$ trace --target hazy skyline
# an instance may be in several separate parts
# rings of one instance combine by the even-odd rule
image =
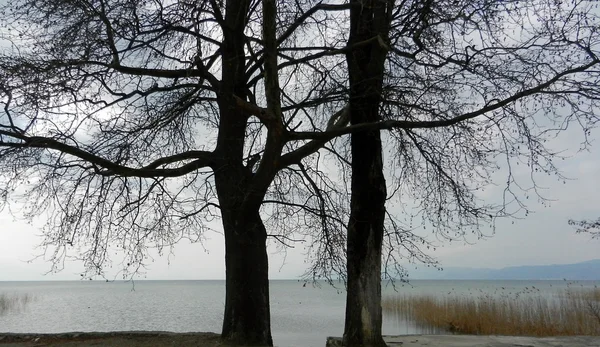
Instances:
[[[521,265],[566,264],[600,258],[600,240],[591,240],[589,236],[576,234],[575,229],[567,224],[568,219],[597,218],[600,214],[600,149],[596,146],[589,152],[581,152],[574,157],[561,162],[561,169],[566,176],[573,179],[564,184],[554,178],[538,179],[537,183],[546,188],[545,197],[555,200],[546,208],[533,199],[528,204],[534,212],[522,220],[502,220],[497,223],[496,234],[491,238],[469,245],[461,242],[445,243],[432,253],[445,267],[481,267],[498,268]],[[15,219],[4,210],[0,215],[0,280],[77,280],[83,268],[79,262],[68,262],[61,273],[42,275],[50,269],[50,263],[39,259],[26,263],[42,251],[35,248],[43,239],[35,236],[41,232],[26,222]],[[182,242],[175,247],[173,255],[158,257],[148,264],[146,275],[138,278],[157,279],[223,279],[225,275],[223,235],[212,232],[206,235],[204,245]],[[270,278],[275,279],[299,278],[306,269],[303,244],[297,244],[295,248],[287,250],[287,255],[277,252],[276,247],[271,247],[270,258]],[[578,149],[578,141],[573,137],[559,143],[554,147],[568,149],[573,153]],[[491,187],[490,191],[503,188],[500,183],[497,187]],[[220,228],[219,223],[213,223],[216,229]],[[517,175],[528,175],[524,170]]]
[[[582,136],[581,129],[574,125],[546,144],[550,150],[560,152],[568,158],[564,160],[556,159],[556,165],[569,180],[564,183],[553,176],[536,175],[536,182],[545,198],[551,200],[548,206],[543,206],[530,191],[530,199],[525,199],[525,194],[520,194],[532,212],[522,219],[502,219],[496,222],[495,236],[482,240],[470,239],[476,243],[438,241],[430,231],[424,231],[427,237],[437,243],[437,251],[427,251],[437,259],[442,267],[502,268],[507,266],[566,264],[600,258],[600,240],[592,240],[588,235],[576,234],[574,227],[568,225],[568,219],[594,219],[600,216],[600,131],[595,130],[588,139],[591,144],[590,150],[580,151]],[[51,264],[39,258],[29,262],[43,251],[35,247],[43,241],[40,235],[41,217],[37,227],[23,220],[15,219],[6,209],[0,212],[0,281],[15,280],[77,280],[84,269],[80,262],[66,262],[64,270],[57,274],[47,274]],[[224,241],[223,235],[216,232],[208,232],[203,244],[190,244],[186,241],[176,245],[172,255],[155,256],[153,261],[149,261],[145,275],[137,278],[156,279],[225,279]],[[270,279],[293,279],[301,277],[307,268],[304,245],[299,243],[285,253],[279,252],[272,239],[269,255]],[[490,186],[478,195],[488,202],[498,202],[505,187],[506,172],[495,174],[495,185]],[[531,186],[530,171],[526,164],[517,166],[513,162],[512,172],[516,180],[525,187]],[[214,230],[222,230],[221,221],[208,223]],[[415,265],[408,265],[409,275],[415,269]],[[106,278],[115,278],[116,271],[112,271]],[[118,262],[114,262],[114,269],[120,269]],[[491,230],[483,228],[484,233],[491,234]],[[20,206],[12,205],[14,211]]]

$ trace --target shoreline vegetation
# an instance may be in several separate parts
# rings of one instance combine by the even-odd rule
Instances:
[[[34,296],[27,293],[13,293],[15,294],[0,293],[0,315],[1,315],[9,311],[16,310],[20,310],[24,308],[27,304],[34,300]]]
[[[446,296],[422,295],[401,295],[384,298],[382,302],[383,312],[416,324],[419,328],[456,334],[492,335],[533,336],[539,337],[552,336],[575,336],[579,335],[600,336],[600,288],[588,289],[567,289],[556,295],[536,294],[537,289],[533,287],[524,292],[497,295],[483,294],[476,296],[454,295],[450,293]]]

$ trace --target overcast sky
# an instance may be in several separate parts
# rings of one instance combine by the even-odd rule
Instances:
[[[565,154],[574,156],[558,164],[563,174],[572,179],[565,184],[552,178],[539,180],[538,184],[545,187],[545,198],[556,200],[546,207],[532,200],[528,206],[535,212],[521,220],[502,220],[497,223],[496,232],[492,238],[468,244],[458,242],[441,244],[432,254],[445,267],[484,267],[497,268],[520,265],[565,264],[600,258],[600,240],[591,240],[589,236],[576,234],[573,228],[567,223],[570,218],[578,219],[597,218],[600,214],[600,137],[600,130],[593,134],[591,151],[577,153],[579,146],[578,132],[572,132],[573,137],[565,136],[553,143],[552,148],[568,150]],[[50,268],[50,264],[42,258],[33,259],[43,251],[36,247],[42,240],[39,229],[22,220],[17,219],[6,211],[0,211],[0,280],[77,280],[83,268],[81,263],[73,262],[65,264],[65,269],[57,274],[46,274]],[[171,255],[156,258],[149,264],[145,279],[223,279],[225,275],[223,237],[219,232],[206,235],[208,239],[203,245],[184,243],[178,244]],[[300,244],[283,254],[272,246],[270,256],[270,274],[272,279],[290,279],[300,277],[306,269],[304,247]],[[526,182],[529,173],[525,170],[516,174]],[[504,187],[500,186],[489,190],[489,196],[494,195],[494,191]]]
[[[497,223],[496,234],[491,238],[471,245],[460,243],[445,244],[432,253],[444,266],[479,267],[499,268],[509,266],[575,263],[600,258],[600,240],[590,240],[589,236],[575,234],[574,229],[567,224],[569,218],[594,218],[600,215],[600,145],[595,141],[590,152],[581,152],[569,159],[560,162],[563,173],[573,179],[564,184],[551,178],[537,181],[546,188],[544,196],[555,200],[547,208],[532,200],[530,207],[536,212],[521,220],[504,220]],[[0,215],[0,280],[74,280],[80,278],[79,274],[83,269],[82,264],[75,262],[67,263],[64,270],[57,274],[45,274],[50,268],[50,264],[42,259],[31,260],[43,250],[35,247],[41,242],[39,229],[3,211]],[[173,255],[157,257],[149,265],[145,279],[223,279],[225,275],[223,236],[217,233],[207,235],[205,245],[182,243],[176,246]],[[270,273],[272,279],[290,279],[300,277],[306,269],[303,245],[299,245],[285,254],[278,252],[274,246],[270,255]],[[579,147],[577,138],[566,136],[552,147],[567,149],[569,154],[575,153]],[[526,180],[527,170],[519,173]],[[600,138],[597,131],[594,138]]]

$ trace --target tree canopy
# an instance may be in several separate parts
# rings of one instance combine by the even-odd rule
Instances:
[[[265,243],[269,235],[284,243],[307,237],[311,245],[309,275],[328,278],[345,272],[346,226],[350,215],[349,176],[352,158],[347,134],[383,131],[385,157],[388,170],[384,241],[386,258],[392,264],[402,255],[432,261],[419,247],[428,241],[413,232],[415,225],[427,225],[441,238],[454,239],[481,233],[481,226],[499,216],[508,215],[507,204],[524,204],[515,191],[522,188],[512,174],[513,164],[522,163],[535,175],[560,174],[553,161],[559,156],[545,142],[571,126],[579,126],[583,145],[598,120],[599,45],[597,4],[587,1],[527,0],[360,1],[190,0],[174,1],[152,0],[9,0],[2,6],[0,24],[0,128],[1,204],[16,200],[25,205],[25,217],[48,215],[43,244],[51,252],[56,268],[73,251],[91,274],[102,274],[110,253],[117,247],[125,254],[124,271],[132,272],[143,266],[148,249],[169,247],[182,238],[200,240],[209,220],[221,218],[226,242],[227,292],[223,336],[235,340],[271,344],[268,292],[268,262]],[[377,118],[352,122],[351,80],[346,58],[351,56],[368,65],[371,51],[383,52],[382,75]],[[385,10],[373,12],[371,20],[389,24],[386,30],[358,40],[350,39],[351,10],[378,4]],[[495,204],[480,200],[478,193],[492,183],[496,173],[505,174],[503,203]],[[404,212],[413,223],[401,221]]]

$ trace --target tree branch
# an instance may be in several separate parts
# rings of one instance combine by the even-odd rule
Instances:
[[[298,164],[304,158],[320,150],[334,136],[326,139],[317,139],[313,140],[290,152],[283,155],[280,160],[280,167],[286,167],[293,164]],[[347,105],[333,115],[331,117],[328,123],[327,129],[325,133],[330,133],[341,129],[341,130],[345,129],[350,120],[350,114],[349,107]]]
[[[386,120],[381,122],[363,123],[335,129],[327,130],[323,132],[290,132],[288,135],[289,140],[320,140],[327,141],[339,136],[361,131],[385,130],[396,129],[418,129],[446,127],[454,125],[463,121],[475,118],[484,114],[504,107],[528,96],[534,95],[543,91],[557,82],[563,77],[585,71],[600,63],[600,60],[595,60],[583,66],[563,71],[547,81],[536,86],[522,91],[502,100],[494,99],[495,103],[486,105],[478,110],[460,115],[449,119],[429,121]]]
[[[16,139],[22,142],[7,142],[0,139],[0,148],[4,147],[11,148],[35,148],[55,150],[71,155],[86,161],[95,166],[95,172],[100,175],[105,176],[112,176],[117,175],[125,177],[175,177],[182,176],[203,167],[214,167],[217,162],[216,158],[212,152],[204,151],[190,151],[171,156],[158,159],[146,166],[139,168],[135,168],[124,166],[77,147],[63,143],[54,139],[40,136],[29,136],[18,134],[0,129],[0,135]],[[192,159],[196,159],[177,168],[173,168],[157,169],[158,166]]]

